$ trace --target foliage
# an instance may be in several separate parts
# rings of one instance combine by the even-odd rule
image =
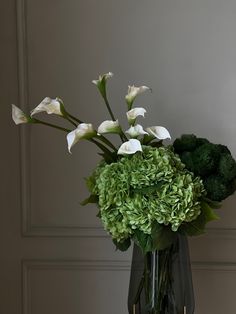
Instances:
[[[236,180],[236,163],[227,147],[223,145],[210,143],[207,139],[198,138],[192,134],[187,135],[183,135],[173,143],[174,150],[178,154],[188,170],[192,171],[195,175],[200,176],[203,180],[204,186],[207,192],[207,197],[212,200],[217,201],[222,201],[234,192],[236,188],[235,182]]]
[[[219,219],[219,218],[207,202],[202,201],[201,206],[201,213],[194,221],[184,224],[181,226],[179,231],[190,236],[194,236],[203,234],[204,232],[205,234],[205,227],[208,222]]]

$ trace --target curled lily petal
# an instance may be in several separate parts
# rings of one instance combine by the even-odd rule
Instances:
[[[54,114],[63,116],[63,106],[62,101],[58,98],[52,99],[49,97],[47,97],[43,99],[43,100],[36,108],[31,111],[31,116],[40,112],[45,112],[48,114]]]
[[[142,135],[149,134],[145,131],[144,131],[143,127],[141,125],[137,124],[138,125],[132,126],[125,132],[128,134],[132,137],[134,138],[140,136],[138,135]]]
[[[112,72],[108,72],[108,73],[101,75],[100,74],[98,80],[93,80],[92,83],[98,86],[100,84],[103,82],[106,82],[107,80],[108,79],[112,77],[113,77],[113,73]]]
[[[172,139],[171,138],[169,131],[164,127],[160,126],[151,126],[153,127],[149,127],[146,129],[147,131],[150,135],[155,137],[160,140],[168,139]]]
[[[78,126],[76,129],[67,134],[67,137],[68,149],[71,154],[71,148],[80,140],[85,139],[89,139],[93,137],[96,133],[93,128],[92,124],[82,123],[78,125]]]
[[[98,88],[103,98],[106,98],[106,81],[113,76],[113,73],[109,72],[105,74],[99,76],[98,80],[93,80],[92,83],[96,85]]]
[[[12,105],[12,118],[16,125],[30,122],[30,118],[19,108],[13,104]]]
[[[137,87],[133,85],[134,86],[128,86],[128,92],[126,96],[125,97],[129,110],[131,108],[134,101],[137,95],[141,94],[146,91],[148,90],[152,90],[149,87],[145,86],[143,86]]]
[[[138,108],[134,108],[130,110],[126,113],[129,124],[133,124],[138,116],[140,116],[144,117],[144,115],[146,112],[146,110],[145,109],[141,107],[136,107]]]
[[[140,141],[136,139],[131,139],[128,141],[123,143],[120,147],[118,151],[118,154],[123,155],[127,155],[136,153],[137,151],[141,151],[142,153],[142,147]]]
[[[115,133],[120,133],[121,130],[118,120],[114,121],[110,120],[107,120],[103,122],[99,125],[98,130],[98,134]]]

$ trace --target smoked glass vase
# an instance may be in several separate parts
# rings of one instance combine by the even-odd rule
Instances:
[[[128,302],[128,306],[129,314],[194,314],[194,296],[188,246],[187,237],[180,235],[178,235],[172,245],[168,248],[164,250],[149,252],[147,254],[143,255],[140,249],[137,245],[134,245],[130,280]]]

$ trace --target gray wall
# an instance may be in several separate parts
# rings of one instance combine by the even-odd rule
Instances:
[[[147,115],[143,125],[162,125],[168,128],[174,138],[183,133],[192,133],[209,138],[213,142],[227,144],[236,158],[235,125],[236,81],[236,2],[232,0],[155,0],[142,1],[136,0],[85,0],[40,0],[10,0],[0,3],[1,24],[0,33],[1,47],[0,96],[2,152],[1,174],[2,219],[0,219],[1,241],[4,248],[0,261],[0,313],[9,314],[20,313],[23,305],[23,314],[76,313],[86,314],[95,311],[99,314],[125,313],[125,296],[127,292],[131,250],[124,254],[116,252],[95,216],[97,209],[93,207],[81,208],[78,203],[88,194],[83,180],[97,163],[96,149],[87,143],[77,144],[71,157],[67,152],[65,137],[56,131],[37,127],[21,127],[22,132],[11,123],[9,104],[13,102],[28,110],[36,106],[44,96],[61,96],[70,111],[96,126],[109,116],[91,80],[97,78],[98,74],[111,71],[116,75],[109,82],[109,97],[117,117],[124,123],[126,107],[124,100],[128,84],[144,84],[152,87],[154,93],[141,96],[135,104],[147,108]],[[221,220],[209,225],[208,235],[190,240],[197,305],[196,314],[218,314],[235,312],[236,302],[234,297],[236,261],[235,247],[236,243],[235,195],[226,201],[219,212]],[[94,286],[92,303],[89,286]],[[104,306],[108,291],[110,291],[108,305]]]

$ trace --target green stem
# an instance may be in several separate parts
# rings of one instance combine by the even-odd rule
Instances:
[[[96,138],[104,143],[115,151],[117,151],[117,149],[105,136],[101,135],[97,135]]]
[[[88,140],[93,143],[99,147],[104,153],[109,155],[110,157],[112,154],[113,153],[102,144],[91,138],[91,139]]]
[[[128,141],[128,139],[124,132],[121,130],[121,136],[123,137],[124,141]]]
[[[61,130],[68,133],[72,131],[71,130],[66,128],[61,127],[53,124],[42,121],[34,118],[33,120],[32,118],[32,123],[42,124],[53,128]]]
[[[82,123],[84,122],[79,119],[75,117],[67,112],[66,111],[67,116],[74,120],[80,124],[81,123]]]
[[[70,122],[70,123],[76,127],[77,127],[77,124],[67,116],[61,116],[66,120]]]
[[[107,94],[103,95],[103,98],[104,100],[109,113],[113,121],[116,121],[115,117],[112,111],[108,100],[106,95]],[[129,140],[128,139],[122,130],[121,129],[121,133],[119,135],[122,142],[127,141],[125,140]]]
[[[134,301],[134,305],[136,305],[140,299],[141,294],[144,286],[145,272],[145,271],[144,269],[142,277],[139,284],[136,296],[135,297],[133,303]]]
[[[143,140],[142,138],[142,143],[143,145],[147,145],[151,143],[151,142],[156,138],[149,135],[144,135]]]
[[[104,95],[103,98],[105,102],[106,106],[113,121],[115,121],[116,120],[112,111],[108,100],[106,95]]]

